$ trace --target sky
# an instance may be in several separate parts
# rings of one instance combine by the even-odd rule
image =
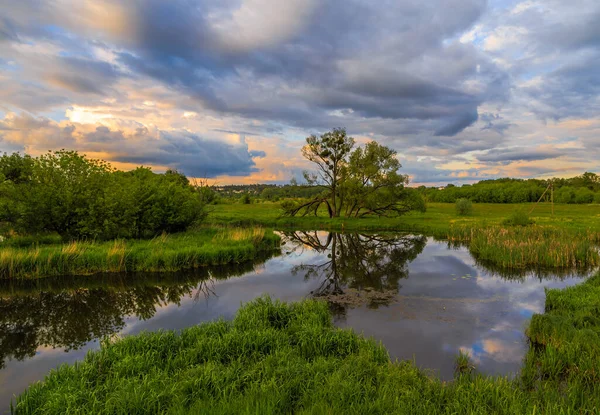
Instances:
[[[0,0],[0,152],[25,152],[36,156],[49,150],[74,149],[95,158],[103,158],[122,170],[144,165],[159,171],[174,167],[188,176],[207,178],[219,185],[235,183],[286,183],[310,167],[299,152],[307,136],[343,126],[360,144],[373,140],[394,148],[413,185],[459,184],[500,177],[571,177],[600,167],[600,0],[285,0]]]

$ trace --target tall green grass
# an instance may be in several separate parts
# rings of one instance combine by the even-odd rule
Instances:
[[[261,252],[278,248],[280,238],[272,232],[259,228],[240,229],[236,228],[205,228],[192,232],[170,235],[165,234],[150,240],[117,240],[106,242],[82,242],[78,241],[62,244],[35,246],[27,248],[5,247],[0,249],[0,278],[8,279],[21,278],[34,278],[64,275],[84,275],[103,272],[134,272],[138,271],[157,272],[174,271],[202,266],[241,262],[253,259]]]
[[[503,226],[495,225],[484,228],[474,228],[462,225],[450,228],[446,238],[452,243],[460,242],[467,246],[472,255],[481,262],[492,264],[496,267],[506,269],[533,269],[537,268],[570,269],[589,269],[600,265],[600,257],[598,249],[600,234],[589,230],[574,230],[544,226]]]
[[[541,380],[549,388],[554,388],[567,396],[574,404],[584,405],[587,400],[600,399],[600,273],[582,284],[562,290],[546,290],[545,314],[534,315],[527,332],[533,346],[526,359],[523,371],[524,383],[530,388],[535,387]],[[600,414],[600,405],[596,409]]]
[[[536,316],[529,333],[539,345],[532,348],[523,375],[513,379],[482,376],[474,372],[466,356],[458,356],[455,381],[444,382],[428,377],[410,362],[391,362],[383,346],[350,331],[334,328],[325,302],[307,301],[288,305],[261,298],[241,308],[232,322],[216,321],[176,332],[168,331],[141,334],[114,341],[104,341],[100,350],[88,353],[84,361],[53,370],[44,381],[33,384],[16,400],[14,411],[19,414],[41,413],[46,414],[79,413],[112,414],[208,413],[213,414],[251,413],[270,414],[290,413],[345,414],[539,414],[597,413],[600,409],[600,384],[597,380],[598,356],[598,322],[582,324],[598,316],[600,275],[579,287],[549,295],[549,307],[559,307],[556,315],[550,310],[548,317]],[[581,331],[575,346],[567,346],[568,329]],[[588,299],[586,313],[579,311],[581,294]],[[547,329],[536,329],[542,319],[547,319]],[[558,314],[566,320],[561,323],[556,320]],[[579,346],[579,357],[574,351]]]

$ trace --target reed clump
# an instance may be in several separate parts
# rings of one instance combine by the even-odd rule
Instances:
[[[598,233],[587,230],[576,230],[545,226],[510,226],[495,225],[483,228],[460,226],[450,228],[447,239],[452,243],[460,242],[466,245],[474,257],[481,261],[487,262],[506,269],[547,268],[565,269],[590,268],[600,265],[600,257],[598,249]]]
[[[64,275],[84,275],[105,272],[154,272],[175,271],[207,265],[217,265],[229,263],[237,263],[254,259],[259,253],[276,249],[279,245],[279,237],[272,232],[261,228],[239,229],[218,229],[204,228],[196,231],[170,235],[163,234],[150,240],[126,240],[120,239],[106,242],[82,241],[75,241],[63,244],[43,245],[35,245],[28,247],[0,247],[0,278],[8,279],[23,278],[34,278]]]

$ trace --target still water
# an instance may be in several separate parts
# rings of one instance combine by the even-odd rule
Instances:
[[[309,298],[321,298],[328,302],[337,326],[350,328],[382,341],[393,358],[414,360],[418,366],[432,371],[444,379],[452,379],[454,358],[459,350],[467,351],[481,373],[509,375],[517,372],[527,348],[523,330],[532,313],[543,312],[546,287],[560,288],[579,283],[585,275],[525,273],[516,275],[499,272],[477,263],[465,248],[455,248],[422,236],[338,234],[322,232],[295,232],[282,235],[284,242],[281,254],[252,263],[228,267],[216,267],[175,274],[99,275],[88,277],[43,280],[14,284],[0,282],[0,412],[8,409],[12,397],[62,363],[72,363],[83,358],[88,351],[98,348],[100,339],[109,336],[121,336],[162,329],[180,329],[221,317],[232,318],[240,305],[266,293],[285,302]]]

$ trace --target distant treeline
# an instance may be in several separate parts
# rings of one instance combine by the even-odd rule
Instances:
[[[300,185],[294,183],[284,185],[266,184],[232,185],[222,186],[215,186],[214,190],[221,199],[221,203],[227,200],[236,201],[242,201],[242,203],[248,203],[248,201],[257,200],[271,201],[273,202],[293,198],[299,198],[304,199],[311,198],[318,194],[322,193],[324,189],[320,186]]]
[[[600,203],[600,176],[587,172],[582,175],[566,179],[558,178],[546,180],[532,179],[523,180],[506,178],[494,180],[484,180],[472,185],[463,185],[459,187],[450,184],[442,188],[429,188],[424,186],[418,187],[421,194],[430,202],[455,203],[458,199],[465,198],[478,203],[519,203],[536,202],[540,199],[551,182],[553,183],[555,203],[579,204]],[[551,193],[548,190],[541,201],[550,201]]]
[[[600,203],[600,176],[594,173],[587,172],[581,175],[571,178],[557,178],[544,180],[536,179],[520,179],[504,178],[492,180],[485,180],[471,185],[467,184],[460,186],[449,184],[443,187],[428,187],[422,186],[417,189],[428,202],[453,203],[460,199],[465,198],[477,203],[522,203],[537,202],[552,181],[553,183],[555,203],[578,204]],[[213,187],[217,195],[216,203],[249,203],[263,201],[277,202],[287,199],[309,199],[323,192],[323,187],[319,186],[299,185],[294,182],[286,185],[266,184],[234,185]],[[551,193],[549,189],[541,200],[549,202],[551,197]]]
[[[205,206],[212,198],[212,191],[206,187],[193,185],[182,173],[170,170],[163,174],[153,173],[150,169],[142,167],[127,172],[116,170],[103,160],[93,160],[72,151],[57,151],[34,157],[16,153],[0,157],[0,222],[3,226],[22,234],[56,233],[67,239],[78,238],[104,239],[149,237],[164,232],[182,231],[205,216]]]

